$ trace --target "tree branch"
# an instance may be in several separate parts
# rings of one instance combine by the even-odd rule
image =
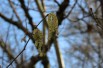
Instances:
[[[7,46],[6,42],[5,44],[1,38],[0,40],[0,46],[3,50],[8,56],[9,60],[15,59],[14,58],[14,57],[11,52],[10,49],[7,49],[8,44]],[[20,64],[16,61],[15,61],[17,65]]]
[[[6,68],[7,68],[19,57],[24,51],[30,39],[31,38],[29,38],[24,47],[22,51],[14,58]]]
[[[58,19],[59,23],[58,25],[61,25],[62,22],[65,17],[63,16],[65,16],[64,12],[68,6],[69,4],[69,0],[65,0],[60,4],[59,9],[56,14],[57,14]]]
[[[31,34],[31,32],[29,32],[26,28],[22,26],[23,25],[17,22],[18,21],[13,21],[13,20],[6,17],[1,13],[0,14],[1,19],[2,18],[9,23],[16,26],[20,29],[27,35],[31,38],[34,43],[35,43],[35,42]]]
[[[101,7],[102,17],[103,19],[103,0],[99,0],[100,2]]]
[[[58,62],[59,66],[59,68],[65,68],[63,59],[61,54],[60,51],[58,44],[58,42],[56,38],[54,38],[54,45],[56,52]]]
[[[35,25],[33,23],[32,18],[29,14],[29,11],[25,5],[24,0],[19,0],[20,4],[21,2],[21,7],[22,7],[25,13],[26,18],[27,17],[32,28],[33,31],[35,27]]]
[[[41,5],[38,0],[35,0],[37,6],[40,13],[43,19],[44,18],[45,18],[45,16],[43,12],[44,12],[44,10],[42,6]],[[44,21],[44,22],[47,28],[48,28],[47,22],[46,19]]]
[[[65,17],[66,18],[70,15],[77,2],[77,0],[76,1],[69,12],[68,13]]]
[[[44,68],[50,68],[50,66],[49,61],[47,56],[45,56],[42,61],[42,63],[44,66]]]
[[[19,16],[14,7],[13,2],[12,4],[11,0],[8,0],[10,5],[14,12],[20,23],[22,23],[22,22]]]

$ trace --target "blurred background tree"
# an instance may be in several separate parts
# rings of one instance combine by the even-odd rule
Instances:
[[[102,47],[103,41],[102,42],[103,35],[102,23],[103,15],[103,0],[0,0],[0,66],[3,68],[7,67],[9,65],[10,68],[103,68],[103,45]],[[44,19],[47,14],[51,13],[51,12],[56,14],[58,18],[58,37],[50,40],[49,42],[47,38],[48,34],[47,30],[48,30],[47,20],[45,19]],[[42,31],[44,36],[43,41],[43,45],[47,45],[48,46],[46,50],[47,53],[45,57],[41,57],[38,55],[38,51],[36,47],[35,46],[35,41],[32,36],[31,34],[37,24],[38,26],[38,29]],[[25,45],[28,39],[29,37],[30,39],[30,40],[26,46],[25,48]],[[43,19],[42,23],[38,24],[42,19]],[[16,56],[20,54],[18,57]],[[23,36],[27,35],[26,36],[26,37]],[[21,42],[24,41],[26,42]],[[17,57],[16,59],[14,58]]]

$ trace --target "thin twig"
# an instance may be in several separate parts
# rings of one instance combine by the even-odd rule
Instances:
[[[9,31],[10,28],[10,24],[9,24],[6,37],[5,43],[7,43],[8,38],[9,34],[10,29]],[[4,63],[3,62],[4,52],[3,50],[2,59],[2,68],[3,66]],[[6,49],[6,44],[5,47]]]
[[[42,18],[45,18],[45,16],[43,12],[44,12],[44,10],[42,6],[41,5],[38,0],[33,0],[35,1],[37,6]],[[44,20],[46,26],[48,29],[47,21],[48,20]]]
[[[50,14],[47,14],[38,24],[36,27],[44,20],[45,20],[45,18]]]
[[[18,19],[21,24],[22,22],[17,12],[16,11],[16,10],[12,2],[10,1],[12,0],[8,0],[8,1],[10,5],[13,10],[13,11]]]
[[[65,17],[66,18],[69,16],[77,3],[77,0],[76,1],[69,12]]]
[[[54,0],[55,3],[59,6],[60,6],[59,2],[56,0]]]
[[[31,24],[32,30],[33,30],[35,26],[33,22],[33,20],[31,16],[29,15],[29,11],[24,2],[26,1],[23,0],[19,0],[20,3],[22,8],[24,11],[25,15],[28,19],[30,26]]]
[[[103,25],[99,19],[95,17],[94,13],[93,12],[91,7],[89,11],[90,11],[90,13],[91,17],[92,16],[95,21],[97,26],[98,26],[102,29],[103,29]],[[102,19],[101,18],[101,20],[102,20]]]
[[[10,65],[22,54],[26,47],[30,39],[31,38],[29,38],[24,47],[22,51],[14,58],[6,68],[9,68]]]

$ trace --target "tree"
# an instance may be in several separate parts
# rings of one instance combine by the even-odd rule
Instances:
[[[53,56],[52,54],[50,55],[47,54],[53,46],[54,45],[55,50],[57,58],[58,64],[56,64],[57,67],[62,68],[75,67],[79,68],[80,67],[85,68],[89,67],[91,68],[98,67],[96,68],[101,68],[103,67],[102,62],[102,36],[103,35],[102,30],[102,19],[103,15],[102,6],[102,0],[96,1],[98,0],[90,0],[92,1],[86,0],[73,0],[75,1],[69,0],[60,0],[60,2],[56,0],[15,0],[17,1],[9,0],[1,0],[0,3],[1,4],[0,11],[0,20],[1,24],[0,35],[0,45],[2,56],[1,54],[1,59],[0,63],[2,67],[9,67],[28,68],[34,68],[36,64],[40,61],[41,61],[42,65],[46,68],[52,67],[49,56]],[[43,48],[42,46],[40,49],[43,49],[46,54],[45,56],[41,56],[38,54],[42,51],[36,46],[39,40],[41,42],[38,38],[43,38],[42,41]],[[48,16],[49,14],[53,15],[51,13],[55,14],[54,15],[53,19],[56,19],[55,15],[56,17],[57,15],[57,20],[53,20],[49,19],[50,16]],[[58,19],[58,34],[57,32],[57,28],[55,31],[55,27],[55,23]],[[51,26],[47,23],[51,21],[54,24],[51,24],[52,29],[49,27]],[[65,43],[63,41],[59,41],[61,38],[64,39]],[[49,30],[53,30],[54,30],[54,32],[50,33]],[[65,47],[65,50],[61,49],[61,47]],[[64,51],[66,53],[60,53]],[[40,37],[40,35],[44,36]],[[40,16],[40,17],[37,16],[41,15]],[[64,59],[67,58],[66,60]]]

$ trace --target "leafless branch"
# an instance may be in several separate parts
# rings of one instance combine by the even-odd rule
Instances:
[[[23,53],[30,39],[31,38],[29,38],[21,52],[14,58],[6,68],[9,68],[10,64],[11,66],[13,62]]]
[[[14,59],[14,57],[11,52],[10,49],[7,49],[7,44],[4,43],[2,39],[0,40],[0,44],[5,53],[7,54],[10,60],[13,59]],[[18,64],[17,60],[16,63],[17,64]],[[5,46],[6,46],[6,47],[5,48]]]
[[[24,0],[19,0],[20,3],[22,8],[23,8],[24,11],[26,16],[27,17],[32,28],[33,31],[35,27],[35,25],[33,23],[32,18],[29,14],[29,11],[25,5]]]
[[[20,23],[22,23],[22,22],[17,12],[16,11],[16,10],[12,2],[10,1],[12,0],[8,0],[10,5],[12,8],[14,12]]]
[[[31,38],[33,42],[35,42],[31,35],[31,31],[30,33],[25,27],[22,27],[24,26],[16,21],[12,21],[14,20],[8,18],[1,13],[0,12],[0,17],[9,23],[16,26],[20,29]]]
[[[64,12],[68,6],[70,1],[71,0],[65,0],[60,4],[59,9],[56,13],[57,15],[59,24],[57,25],[61,25],[61,24],[63,20],[65,15]]]
[[[44,7],[42,7],[38,0],[35,0],[37,6],[40,13],[43,19],[44,18],[45,18],[45,16],[43,12],[44,12],[44,8],[43,10]],[[48,28],[47,22],[46,19],[44,21],[44,22],[47,28]]]
[[[76,0],[76,1],[69,12],[68,13],[65,17],[66,18],[70,15],[73,9],[77,3],[78,0]]]
[[[58,45],[58,42],[56,38],[54,38],[54,45],[56,52],[58,62],[59,66],[59,68],[65,68],[64,61],[61,54],[60,49]]]
[[[57,0],[54,0],[55,4],[56,2],[59,7],[60,5]]]

